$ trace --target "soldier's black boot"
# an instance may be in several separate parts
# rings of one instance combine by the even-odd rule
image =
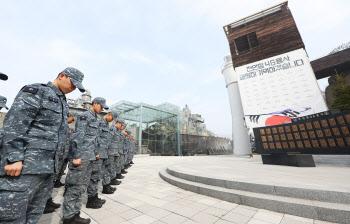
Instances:
[[[134,164],[133,160],[132,162],[131,160],[130,164]]]
[[[120,172],[123,174],[129,173],[124,169]]]
[[[77,214],[73,217],[75,218],[73,223],[71,224],[75,223],[73,224],[89,224],[91,221],[91,219],[87,218],[88,219],[82,218],[80,217],[80,213]]]
[[[54,182],[54,188],[59,188],[65,185],[65,184],[62,183],[58,180]]]
[[[105,204],[106,200],[98,197],[98,194],[96,194],[97,199],[102,205]]]
[[[115,178],[113,178],[110,183],[112,185],[118,185],[122,182],[120,181],[119,181]]]
[[[98,209],[102,207],[102,203],[99,202],[97,198],[97,194],[91,197],[88,197],[88,202],[87,200],[86,208],[89,208]]]
[[[72,218],[64,220],[63,223],[64,224],[76,224],[75,220],[75,216],[72,217]]]
[[[54,212],[56,208],[51,206],[49,206],[46,204],[45,208],[43,213],[45,214],[52,213]]]
[[[61,204],[57,203],[54,203],[52,197],[50,197],[47,202],[47,206],[48,205],[57,209],[58,208],[60,208]]]
[[[105,194],[113,194],[114,192],[115,191],[110,188],[109,189],[109,185],[104,185],[103,188],[102,193]]]
[[[125,177],[121,174],[116,174],[118,175],[114,178],[119,179],[123,179]]]
[[[112,187],[109,183],[108,188],[110,188],[113,192],[117,190],[117,188],[116,187]]]

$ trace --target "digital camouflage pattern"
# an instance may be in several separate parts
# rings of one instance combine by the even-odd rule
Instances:
[[[99,120],[99,136],[97,140],[98,144],[98,155],[101,157],[99,158],[107,159],[108,157],[108,149],[110,141],[110,129],[108,123],[105,119],[104,120],[103,118]]]
[[[55,86],[50,82],[46,84],[34,84],[23,87],[17,95],[11,108],[6,115],[4,121],[4,135],[1,153],[0,170],[0,220],[10,220],[16,223],[36,223],[42,214],[48,198],[53,186],[54,173],[57,169],[60,152],[59,146],[64,138],[65,132],[68,126],[68,105],[64,94]],[[20,176],[16,177],[7,176],[4,170],[4,166],[17,161],[22,161],[23,165]]]
[[[73,140],[72,144],[73,158],[76,159],[80,158],[83,160],[89,160],[91,161],[96,159],[95,155],[98,155],[97,148],[97,138],[99,134],[99,123],[97,119],[97,115],[90,109],[80,115],[77,120],[75,126],[75,131],[73,134]]]
[[[104,159],[100,159],[93,161],[92,170],[89,183],[88,182],[87,193],[88,197],[91,197],[98,193],[98,185],[99,181],[101,178],[101,171]]]
[[[3,142],[1,154],[0,171],[0,175],[5,175],[4,166],[12,162],[23,161],[23,166],[21,174],[35,174],[54,173],[57,169],[60,151],[59,148],[60,140],[64,139],[65,131],[68,127],[68,106],[65,95],[50,82],[46,84],[34,84],[23,87],[16,97],[12,106],[6,115],[4,121],[4,127],[5,134],[3,138]]]
[[[98,160],[93,161],[93,167],[90,179],[89,185],[87,189],[87,193],[89,197],[91,197],[98,193],[98,185],[99,181],[102,177],[102,173],[104,173],[107,159],[108,157],[108,148],[110,140],[109,127],[108,122],[103,118],[99,120],[99,136],[97,140],[98,142],[98,153],[100,157]]]
[[[82,160],[82,162],[79,166],[75,166],[72,162],[73,161],[69,162],[69,169],[66,180],[66,192],[64,196],[63,209],[63,220],[72,218],[76,214],[80,212],[82,205],[82,196],[85,192],[88,186],[92,171],[93,167],[93,161],[89,160]]]

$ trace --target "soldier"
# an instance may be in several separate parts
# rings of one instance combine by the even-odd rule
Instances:
[[[69,143],[71,131],[73,129],[68,129],[68,132],[64,137],[65,140],[62,143],[60,147],[61,148],[60,150],[61,152],[59,156],[59,160],[58,171],[55,175],[54,180],[54,188],[58,188],[65,185],[60,182],[60,181],[67,164],[65,161],[66,154],[68,153],[69,147]],[[52,195],[51,197],[52,192],[51,192],[43,213],[45,214],[54,212],[55,210],[61,206],[61,204],[53,202]],[[74,117],[70,114],[69,113],[68,124],[70,124],[74,122]],[[64,165],[64,170],[63,168]]]
[[[54,187],[57,188],[66,185],[60,182],[61,179],[64,174],[65,169],[66,170],[68,163],[68,157],[67,157],[70,145],[71,136],[72,132],[72,130],[70,127],[68,135],[66,139],[64,147],[62,151],[62,159],[60,160],[59,167],[59,171],[56,178],[55,179]],[[69,124],[73,123],[75,120],[73,115],[71,114],[69,114],[68,123]]]
[[[129,146],[127,158],[127,168],[129,168],[131,166],[130,161],[131,163],[131,159],[133,152],[133,141],[131,135],[131,131],[129,131],[128,136],[129,142]]]
[[[74,68],[65,68],[54,81],[46,84],[34,84],[23,87],[18,94],[4,120],[4,129],[5,133],[2,145],[0,167],[0,220],[9,223],[37,223],[43,212],[48,198],[53,186],[53,182],[54,174],[57,170],[59,153],[58,148],[67,126],[68,114],[68,106],[65,95],[78,88],[81,92],[85,92],[82,82],[84,75],[78,70]]]
[[[119,185],[121,182],[116,179],[118,163],[120,162],[120,158],[119,149],[122,145],[123,139],[121,131],[122,124],[121,124],[120,120],[117,120],[114,126],[110,129],[111,131],[111,139],[109,147],[109,156],[111,167],[111,171],[110,176],[111,180],[110,184],[113,185]]]
[[[129,165],[130,167],[132,163],[133,164],[132,160],[133,160],[134,155],[136,151],[136,146],[135,141],[133,135],[131,135],[130,138],[132,142],[131,143],[131,153],[129,163]]]
[[[120,149],[120,172],[118,168],[118,173],[115,179],[122,179],[126,178],[121,174],[125,174],[127,173],[124,168],[125,164],[125,157],[124,153],[125,149],[125,137],[126,139],[125,132],[123,135],[122,133],[123,145]],[[123,131],[127,125],[125,121],[123,119],[120,121],[122,125],[121,127],[121,131]]]
[[[128,163],[127,165],[128,159],[128,154],[130,147],[130,140],[129,138],[130,132],[127,128],[124,133],[125,134],[124,147],[124,167],[122,171],[123,174],[126,174],[127,172],[128,171],[124,170],[128,168]]]
[[[92,107],[87,111],[81,114],[77,119],[75,127],[75,133],[73,133],[72,149],[73,155],[73,159],[69,164],[69,169],[66,180],[66,188],[63,205],[63,215],[62,219],[64,224],[80,223],[87,224],[92,221],[89,219],[80,218],[80,211],[82,204],[82,195],[86,190],[89,183],[93,165],[93,161],[99,159],[97,144],[97,138],[99,134],[99,124],[96,114],[101,112],[103,108],[108,109],[105,98],[97,97],[92,102]],[[100,203],[98,207],[103,207]]]
[[[117,129],[119,130],[117,130],[120,136],[120,141],[118,145],[118,151],[119,155],[117,163],[116,171],[116,175],[114,179],[112,180],[113,182],[113,184],[118,185],[122,182],[117,180],[118,179],[122,179],[125,177],[121,175],[122,167],[122,158],[124,158],[123,152],[124,146],[124,137],[122,133],[121,132],[125,123],[124,119],[118,119],[119,123],[121,124],[118,129],[118,126]]]
[[[106,201],[103,199],[98,198],[98,183],[102,176],[102,168],[106,167],[108,156],[108,148],[110,140],[109,126],[109,122],[113,121],[113,119],[118,117],[118,114],[114,112],[110,112],[99,120],[99,136],[97,140],[98,142],[98,149],[99,159],[94,161],[93,162],[93,168],[88,188],[87,187],[88,200],[86,206],[88,208],[92,208],[99,207],[99,204],[104,204]],[[110,184],[107,180],[108,184],[103,181],[103,186]],[[111,192],[114,193],[114,191]]]

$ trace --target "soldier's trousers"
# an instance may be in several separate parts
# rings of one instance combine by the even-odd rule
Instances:
[[[116,172],[117,176],[119,174],[121,174],[122,166],[122,160],[121,162],[122,158],[121,156],[118,157],[117,166]]]
[[[59,170],[57,174],[57,178],[56,176],[55,181],[60,181],[66,168],[69,161],[68,157],[67,159],[66,157],[65,159],[63,159],[59,161],[58,170]]]
[[[99,159],[94,161],[93,162],[93,166],[89,184],[87,189],[87,193],[88,197],[91,197],[98,193],[98,184],[102,176],[101,174],[102,172],[103,166],[105,163],[104,161],[107,159]]]
[[[120,156],[121,166],[122,171],[125,167],[125,156],[126,155],[122,154]]]
[[[107,159],[105,159],[102,165],[104,169],[102,172],[103,174],[102,181],[102,185],[105,186],[110,184],[111,178],[111,166],[110,157]]]
[[[9,223],[14,224],[34,224],[38,222],[43,213],[48,198],[53,186],[54,174],[33,174],[31,175],[21,175],[17,177],[5,176],[0,176],[0,223],[5,224]]]
[[[75,166],[70,160],[68,168],[69,168],[66,180],[66,190],[64,198],[63,207],[63,220],[71,218],[80,212],[82,205],[82,196],[85,192],[88,186],[93,166],[93,161],[82,160],[81,165]]]
[[[115,178],[117,174],[117,168],[119,159],[117,158],[120,156],[110,156],[111,160],[110,159],[111,167],[111,173],[110,175],[111,179]]]

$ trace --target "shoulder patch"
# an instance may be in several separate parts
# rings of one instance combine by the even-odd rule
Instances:
[[[87,117],[86,116],[82,116],[81,115],[80,120],[87,120]]]
[[[34,87],[28,86],[26,86],[23,90],[23,92],[28,92],[29,93],[36,94],[37,93],[39,89]]]

